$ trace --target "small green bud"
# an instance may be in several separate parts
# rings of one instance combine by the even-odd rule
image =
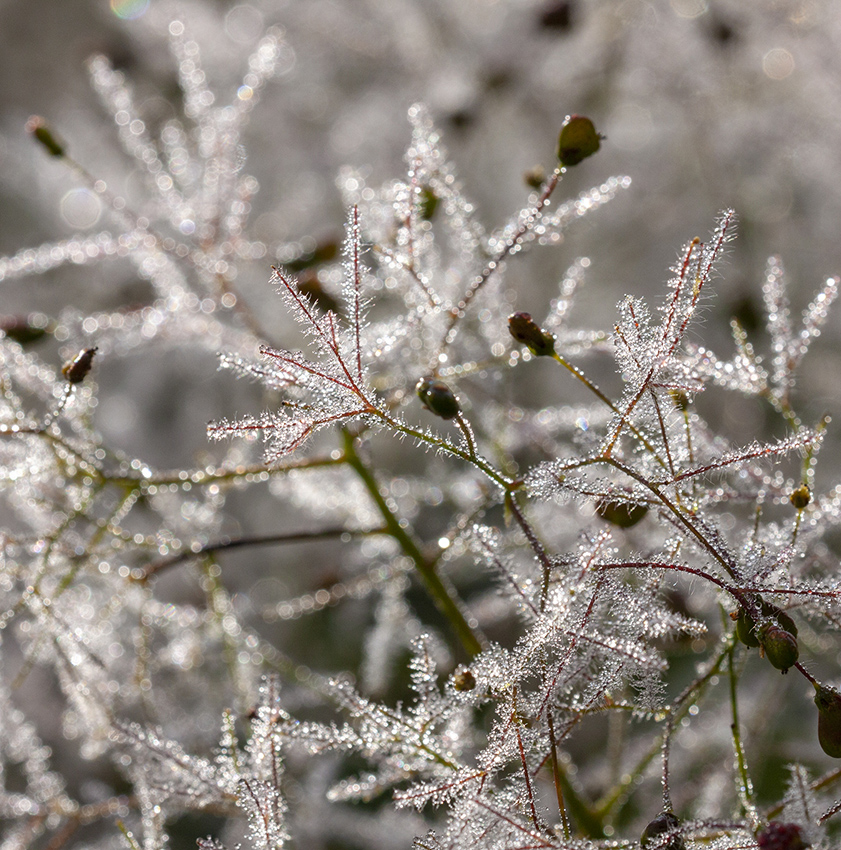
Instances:
[[[434,414],[446,420],[450,420],[458,416],[460,409],[459,403],[451,389],[441,380],[430,377],[422,379],[417,385],[416,392],[423,405]]]
[[[820,745],[826,754],[834,758],[841,758],[841,695],[836,690],[819,684],[815,684],[816,692],[814,700],[818,710],[818,737]]]
[[[553,335],[542,330],[533,320],[529,313],[521,312],[516,312],[509,317],[508,321],[510,333],[516,341],[526,345],[535,356],[553,356],[555,352]]]
[[[69,384],[77,384],[82,382],[90,370],[92,366],[93,357],[98,349],[94,347],[79,352],[73,359],[66,362],[63,366],[61,372]]]
[[[31,116],[27,122],[26,129],[47,151],[52,157],[63,157],[65,154],[65,148],[56,138],[51,131],[42,117],[38,116]]]
[[[790,498],[790,502],[796,509],[801,510],[807,507],[811,501],[811,493],[809,487],[804,484],[792,491]]]
[[[677,833],[665,844],[657,840],[660,836],[676,831],[681,823],[672,811],[665,811],[647,824],[641,836],[640,843],[642,848],[656,847],[660,850],[685,850],[686,846],[682,836]]]
[[[759,630],[759,638],[766,656],[772,665],[784,673],[797,662],[799,655],[797,640],[793,634],[775,625],[766,625]]]
[[[647,515],[648,508],[644,505],[602,498],[596,504],[596,511],[599,516],[606,521],[621,528],[629,528],[637,524]]]
[[[471,671],[467,668],[462,668],[457,670],[453,677],[453,685],[455,689],[460,692],[466,692],[474,690],[476,686],[476,682],[475,677]]]
[[[597,133],[591,120],[583,116],[573,115],[567,118],[560,132],[557,151],[558,160],[562,166],[573,166],[579,163],[599,150],[601,136]]]

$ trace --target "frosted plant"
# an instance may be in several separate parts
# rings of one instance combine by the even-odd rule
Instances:
[[[219,107],[183,21],[169,25],[185,113],[153,133],[123,76],[100,57],[90,63],[93,81],[151,187],[136,210],[81,165],[43,119],[29,122],[32,135],[106,202],[116,228],[0,257],[2,279],[124,256],[153,287],[151,303],[86,316],[74,310],[4,319],[0,447],[6,527],[2,537],[3,716],[0,728],[2,846],[175,848],[186,831],[202,847],[354,846],[440,848],[668,848],[831,847],[838,839],[839,771],[824,772],[826,758],[841,758],[841,702],[831,650],[839,628],[836,534],[841,490],[819,480],[817,463],[829,418],[811,424],[798,410],[798,374],[838,291],[838,278],[828,278],[796,323],[780,260],[770,260],[763,289],[770,349],[734,321],[735,354],[727,359],[700,344],[700,318],[736,223],[733,211],[722,212],[710,239],[685,245],[660,304],[624,297],[612,329],[594,329],[578,318],[578,297],[599,273],[599,258],[560,258],[558,287],[540,322],[524,311],[515,277],[538,252],[551,259],[570,229],[631,185],[619,176],[558,204],[571,168],[591,171],[604,141],[586,116],[564,120],[553,169],[530,178],[521,207],[495,230],[484,225],[425,105],[410,107],[405,175],[377,184],[362,167],[343,169],[338,182],[349,210],[343,259],[335,263],[331,244],[266,245],[247,231],[256,181],[244,174],[243,128],[267,80],[292,60],[279,30],[259,42],[231,105]],[[168,471],[113,447],[96,426],[109,390],[94,383],[101,370],[161,348],[176,353],[221,349],[221,367],[251,380],[245,412],[220,414],[208,429],[225,453]],[[725,437],[714,406],[723,391],[767,402],[775,424],[768,432]],[[242,291],[247,266],[265,278],[274,260],[269,286],[301,330],[271,323]],[[38,698],[46,687],[61,707],[62,756],[52,763]],[[260,559],[257,546],[307,546],[304,558]],[[815,693],[809,732],[801,722],[805,686]],[[82,782],[110,758],[99,784]]]

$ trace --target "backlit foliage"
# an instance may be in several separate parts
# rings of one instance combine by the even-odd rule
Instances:
[[[246,173],[242,134],[247,116],[292,49],[279,29],[261,40],[230,103],[218,105],[184,21],[169,25],[184,114],[149,129],[124,76],[100,56],[89,62],[92,82],[148,180],[145,209],[133,210],[38,119],[29,129],[109,210],[112,228],[0,257],[0,280],[10,280],[70,265],[125,260],[151,288],[150,302],[110,311],[5,317],[0,342],[0,471],[6,526],[1,537],[0,850],[29,847],[248,847],[415,847],[433,850],[556,848],[752,848],[781,835],[831,848],[841,792],[831,757],[841,734],[835,679],[841,596],[836,551],[841,487],[820,485],[815,471],[829,420],[804,421],[797,409],[797,377],[839,288],[838,278],[826,279],[799,319],[793,315],[781,259],[769,259],[762,288],[767,337],[732,322],[733,351],[711,351],[698,316],[711,300],[737,215],[723,211],[708,238],[693,238],[680,250],[668,286],[654,304],[630,294],[618,304],[614,326],[595,330],[575,308],[580,289],[598,285],[598,258],[570,258],[540,322],[526,314],[506,274],[525,251],[554,251],[566,231],[630,188],[629,177],[604,177],[589,191],[564,199],[564,180],[572,166],[597,176],[599,144],[586,117],[586,144],[544,175],[506,222],[486,231],[426,106],[410,106],[404,174],[377,185],[365,170],[344,169],[338,180],[348,211],[342,255],[328,243],[301,252],[248,235],[257,181]],[[98,371],[154,352],[218,352],[225,387],[241,376],[256,386],[253,409],[219,415],[208,427],[212,452],[191,468],[160,469],[107,443],[97,428]],[[733,392],[766,404],[773,425],[738,442],[724,435],[715,398]],[[239,288],[245,270],[257,264],[297,325],[274,326]],[[42,691],[61,706],[61,732],[43,730]],[[237,531],[250,510],[262,523],[266,502],[274,525],[254,535]],[[53,758],[47,735],[68,740],[75,762]],[[271,570],[311,571],[279,592]],[[253,552],[271,543],[281,555],[261,562]],[[249,553],[239,571],[225,560],[237,550]],[[284,550],[299,543],[313,548],[296,560]],[[560,402],[557,385],[587,401]]]

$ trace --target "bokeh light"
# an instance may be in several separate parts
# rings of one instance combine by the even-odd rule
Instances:
[[[67,192],[60,201],[60,208],[62,216],[69,225],[75,229],[84,230],[93,227],[99,219],[102,209],[100,201],[96,194],[86,188],[74,188]]]
[[[147,12],[150,4],[150,0],[110,0],[110,6],[112,11],[118,18],[126,20],[133,20],[139,18]]]

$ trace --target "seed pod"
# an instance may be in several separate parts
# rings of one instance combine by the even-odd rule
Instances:
[[[423,405],[434,414],[446,420],[450,420],[458,416],[460,409],[459,403],[451,389],[442,381],[428,376],[417,383],[416,392]]]
[[[785,674],[791,666],[795,664],[799,656],[797,640],[791,633],[775,625],[766,625],[760,629],[759,636],[763,649],[771,664]]]
[[[566,167],[576,165],[599,150],[601,136],[597,133],[591,120],[583,116],[573,115],[567,118],[560,132],[557,151],[557,157],[561,165]]]
[[[647,515],[648,508],[644,505],[602,498],[597,502],[596,509],[597,514],[606,521],[621,528],[629,528],[637,524]]]
[[[818,737],[820,745],[826,754],[834,758],[841,758],[841,695],[836,690],[819,684],[815,684],[816,692],[814,700],[818,710]]]
[[[802,837],[800,828],[797,824],[772,821],[756,835],[758,847],[762,850],[807,850],[810,846]]]
[[[467,668],[461,668],[453,675],[453,685],[455,689],[460,692],[466,692],[474,690],[476,686],[476,682],[475,677],[471,671]]]
[[[801,510],[808,506],[811,501],[811,493],[809,487],[804,484],[792,491],[790,498],[790,502],[796,509]]]
[[[641,836],[640,842],[643,849],[651,847],[660,850],[685,850],[686,846],[682,836],[677,833],[665,844],[657,840],[660,836],[676,831],[681,823],[672,811],[664,811],[653,820],[647,824]]]
[[[94,355],[98,349],[94,347],[79,352],[73,359],[66,362],[63,366],[61,371],[68,383],[73,384],[81,383],[89,372],[91,368]]]
[[[535,356],[551,356],[555,354],[554,336],[542,330],[533,320],[529,313],[521,312],[516,312],[508,318],[509,332],[516,341],[526,345]]]

